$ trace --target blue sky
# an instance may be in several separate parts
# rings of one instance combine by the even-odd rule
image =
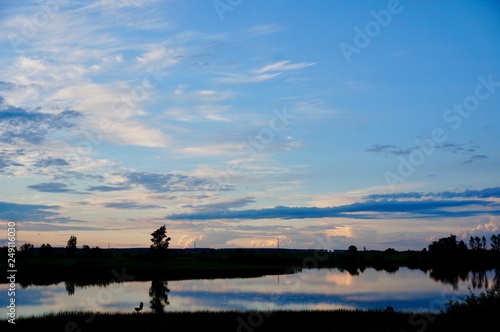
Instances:
[[[279,239],[281,247],[343,249],[352,244],[369,249],[421,249],[432,241],[452,233],[463,239],[500,233],[500,59],[500,7],[496,1],[326,1],[174,1],[117,0],[85,1],[46,0],[29,2],[4,1],[0,5],[0,222],[17,221],[19,242],[64,246],[70,235],[77,235],[79,245],[126,247],[148,247],[151,232],[165,223],[174,247],[232,247],[274,247]]]

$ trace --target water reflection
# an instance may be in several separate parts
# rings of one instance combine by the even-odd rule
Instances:
[[[452,286],[454,290],[458,290],[459,283],[469,282],[472,289],[480,290],[489,288],[490,282],[488,278],[487,271],[481,270],[474,270],[472,271],[466,270],[435,269],[430,271],[430,276],[433,280],[447,284]],[[500,269],[497,268],[488,272],[493,273],[492,285],[500,285]]]
[[[75,292],[75,282],[70,281],[66,281],[65,284],[65,288],[69,296],[73,295]]]
[[[431,306],[437,300],[444,305],[450,299],[469,294],[468,287],[480,291],[500,281],[500,269],[484,271],[458,271],[424,270],[400,268],[396,271],[387,271],[370,268],[363,269],[349,268],[347,269],[305,269],[295,274],[242,279],[216,279],[169,281],[160,280],[86,285],[70,282],[51,285],[20,287],[16,291],[16,297],[19,302],[19,316],[35,315],[66,310],[90,310],[102,312],[120,312],[135,313],[134,309],[139,302],[149,303],[142,312],[156,312],[214,310],[235,310],[244,311],[253,310],[350,309],[383,309],[390,305],[397,310],[420,311],[438,310],[437,306]],[[0,293],[6,291],[7,284],[0,284]],[[0,306],[6,306],[5,297],[0,297]]]
[[[170,304],[168,300],[168,294],[170,291],[168,288],[168,281],[161,281],[153,280],[149,289],[149,295],[151,298],[150,302],[150,306],[151,310],[155,313],[164,313],[165,309],[165,306]]]

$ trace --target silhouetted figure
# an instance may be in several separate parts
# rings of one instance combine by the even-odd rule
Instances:
[[[387,306],[386,311],[387,312],[394,312],[394,308],[391,306]]]
[[[135,307],[135,309],[137,313],[143,309],[143,302],[140,302],[140,303],[139,307]]]

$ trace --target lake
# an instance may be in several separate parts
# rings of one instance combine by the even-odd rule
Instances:
[[[169,281],[132,281],[98,286],[94,285],[80,286],[68,283],[62,283],[45,286],[16,286],[17,316],[22,317],[60,311],[91,310],[102,312],[133,312],[140,302],[144,302],[143,312],[158,311],[194,311],[207,310],[211,311],[228,310],[246,311],[251,310],[275,310],[286,309],[295,310],[306,309],[313,310],[340,309],[384,309],[390,305],[396,310],[424,312],[438,312],[449,299],[469,294],[468,286],[476,294],[499,280],[499,271],[467,272],[461,274],[442,276],[419,270],[401,268],[393,272],[368,268],[363,271],[351,272],[335,269],[308,269],[294,274],[240,279],[216,279]],[[9,287],[5,284],[0,284],[0,294],[6,294]],[[0,305],[5,309],[7,296],[0,296]]]

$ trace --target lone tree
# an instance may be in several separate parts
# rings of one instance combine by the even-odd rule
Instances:
[[[68,256],[72,256],[75,254],[77,246],[77,239],[76,237],[72,235],[68,241],[66,247],[66,252]]]
[[[152,256],[153,258],[160,259],[165,257],[166,251],[169,245],[169,241],[172,239],[166,235],[166,227],[167,226],[163,225],[151,234],[152,238],[151,237],[151,242],[153,243],[150,247]]]

